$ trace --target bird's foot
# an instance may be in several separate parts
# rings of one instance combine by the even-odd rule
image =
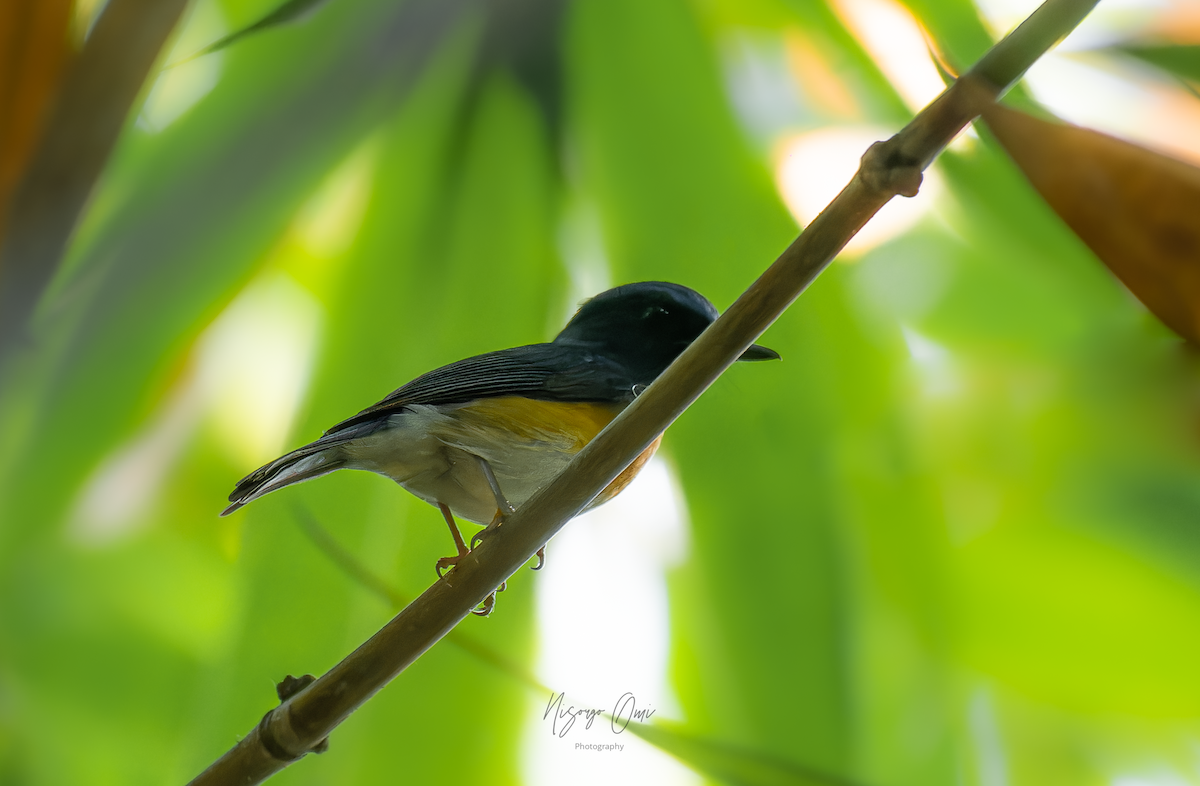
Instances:
[[[458,563],[462,558],[466,556],[466,552],[458,555],[445,557],[438,559],[435,565],[435,569],[439,578],[444,577],[444,572]]]
[[[538,564],[531,569],[533,570],[540,570],[544,567],[545,561],[545,552],[546,546],[544,545],[535,553],[538,558]]]
[[[470,551],[464,543],[449,507],[442,503],[438,503],[438,507],[442,513],[454,540],[457,552],[456,556],[444,557],[438,560],[434,567],[440,580],[443,576],[443,571],[453,566],[463,559]]]
[[[481,542],[493,532],[500,527],[507,518],[507,514],[502,509],[498,509],[492,521],[486,527],[475,534],[470,541],[470,548],[473,549]]]
[[[496,600],[496,593],[506,591],[506,582],[504,582],[494,591],[483,600],[480,605],[470,611],[473,615],[485,617],[489,616],[494,608]]]

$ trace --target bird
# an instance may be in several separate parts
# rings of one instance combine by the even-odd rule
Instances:
[[[472,545],[501,525],[506,517],[560,473],[570,460],[667,368],[718,316],[718,310],[696,290],[671,282],[651,281],[620,285],[586,300],[553,341],[504,349],[466,358],[421,375],[371,406],[329,428],[323,436],[268,463],[238,481],[221,516],[228,515],[268,493],[342,469],[367,470],[384,476],[440,510],[455,542],[456,554],[436,561],[438,575],[470,553],[454,517],[487,526],[472,539]],[[587,506],[592,509],[618,495],[651,458],[661,441],[661,433],[641,455]],[[754,343],[738,358],[744,362],[780,359],[775,351]],[[544,546],[536,569],[544,563]],[[494,594],[484,605],[490,612]]]

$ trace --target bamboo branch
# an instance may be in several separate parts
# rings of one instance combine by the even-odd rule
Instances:
[[[639,397],[576,456],[560,476],[523,505],[498,530],[375,635],[326,674],[270,712],[241,741],[192,782],[193,786],[258,783],[307,753],[362,704],[442,638],[594,498],[727,369],[811,283],[862,226],[895,194],[916,195],[925,166],[970,122],[1006,90],[1047,50],[1075,27],[1099,0],[1049,0],[889,141],[874,144],[864,155],[858,173],[834,200],[783,253],[772,266]]]
[[[742,772],[749,767],[768,772],[779,781],[814,786],[856,786],[853,782],[794,762],[781,760],[766,752],[742,747],[717,739],[697,738],[671,725],[642,723],[631,720],[626,729],[664,752],[692,765],[700,774],[719,775],[726,771]],[[396,609],[406,605],[402,594],[373,572],[348,550],[303,507],[296,504],[295,509],[298,524],[319,550],[333,561],[352,580]],[[542,699],[550,696],[552,701],[557,692],[544,685],[527,669],[504,656],[498,651],[455,628],[442,641],[458,647],[481,662],[514,679]],[[276,688],[282,702],[316,679],[310,674],[298,678],[288,675]],[[596,702],[576,701],[575,706],[597,707]],[[311,752],[325,752],[326,745]],[[572,694],[562,694],[570,699]]]
[[[391,605],[394,610],[399,610],[408,604],[408,599],[396,589],[369,569],[342,545],[335,538],[306,508],[296,504],[295,509],[298,524],[318,549],[339,567],[349,578]],[[456,630],[452,630],[446,635],[445,640],[543,696],[553,692],[546,686],[540,683],[530,670],[511,660],[479,641]]]

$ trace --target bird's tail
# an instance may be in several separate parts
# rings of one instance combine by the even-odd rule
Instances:
[[[221,516],[226,516],[252,501],[281,488],[326,474],[342,467],[346,462],[340,443],[327,447],[320,445],[325,440],[318,440],[283,456],[261,467],[240,480],[229,497],[230,505],[222,511]]]
[[[221,516],[226,516],[252,501],[278,489],[327,474],[351,463],[344,448],[349,443],[387,427],[389,419],[385,416],[344,427],[337,427],[317,440],[295,450],[261,467],[240,480],[229,497],[230,505],[222,511]]]

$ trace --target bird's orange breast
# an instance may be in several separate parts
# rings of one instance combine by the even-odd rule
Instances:
[[[633,462],[604,489],[588,506],[589,510],[603,504],[616,496],[627,487],[653,456],[662,441],[661,433],[644,451],[635,458]]]
[[[523,440],[573,443],[573,454],[593,439],[623,409],[621,405],[585,402],[564,402],[544,401],[518,397],[482,399],[454,411],[454,417],[485,422],[493,428],[504,430]]]
[[[525,440],[535,441],[544,440],[551,434],[557,435],[559,441],[570,441],[573,445],[569,452],[575,453],[594,438],[624,408],[624,404],[614,404],[583,402],[550,402],[517,397],[503,397],[478,401],[456,411],[456,415],[486,421],[494,427],[504,429]],[[660,434],[649,447],[644,451],[593,500],[588,509],[596,507],[614,498],[636,477],[656,451],[662,439]]]

